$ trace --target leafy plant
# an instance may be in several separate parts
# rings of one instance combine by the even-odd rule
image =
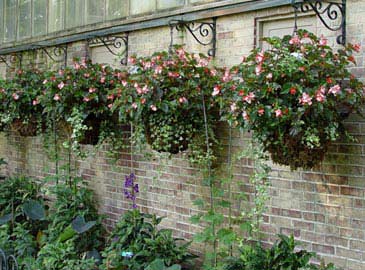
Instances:
[[[104,242],[103,238],[105,233],[103,226],[101,224],[102,218],[97,211],[92,191],[86,188],[85,184],[78,179],[74,179],[74,185],[71,186],[63,184],[59,184],[47,190],[47,194],[55,197],[55,200],[51,206],[50,211],[49,219],[51,222],[48,230],[46,234],[48,243],[49,242],[59,241],[62,235],[63,241],[71,238],[75,245],[75,249],[78,254],[93,250],[93,249],[100,250],[103,246]]]
[[[294,270],[304,269],[319,270],[317,269],[326,270],[335,269],[333,265],[331,264],[326,265],[323,263],[319,266],[310,262],[310,260],[316,257],[315,253],[309,252],[305,250],[295,250],[297,243],[292,236],[288,237],[284,235],[279,235],[280,241],[278,241],[269,249],[264,249],[261,244],[257,243],[252,245],[243,245],[240,250],[241,253],[239,258],[235,257],[228,258],[223,268],[225,270]]]
[[[135,128],[135,135],[145,141],[155,150],[161,152],[168,152],[174,154],[186,150],[190,144],[198,142],[197,138],[202,136],[201,131],[204,127],[203,106],[206,107],[210,127],[214,127],[214,122],[218,119],[217,110],[212,102],[212,94],[214,87],[220,80],[219,73],[215,68],[208,67],[210,59],[202,54],[189,54],[182,48],[177,48],[171,52],[157,52],[150,57],[130,58],[131,68],[127,78],[117,85],[112,95],[114,98],[113,109],[119,112],[119,116],[122,122],[132,123]]]
[[[264,146],[264,150],[269,152],[273,161],[283,165],[289,165],[291,169],[304,168],[311,168],[322,161],[330,143],[338,139],[341,135],[346,134],[343,127],[343,121],[350,112],[354,111],[358,112],[364,101],[364,85],[349,72],[348,66],[355,62],[353,52],[360,50],[359,46],[349,44],[343,49],[336,52],[327,45],[327,40],[323,37],[318,37],[305,30],[299,30],[297,35],[281,37],[265,38],[264,41],[271,47],[267,50],[255,49],[240,65],[233,67],[231,71],[239,79],[228,82],[222,91],[217,97],[226,113],[226,118],[233,124],[253,131],[253,136]]]
[[[163,218],[158,218],[154,215],[145,214],[136,209],[126,212],[116,226],[109,239],[109,244],[102,254],[105,259],[101,269],[119,269],[140,270],[149,268],[153,269],[157,264],[161,265],[161,261],[154,261],[158,259],[162,260],[164,267],[173,267],[168,269],[175,269],[177,266],[172,265],[186,263],[195,257],[187,251],[189,243],[179,245],[178,242],[181,239],[172,238],[172,230],[158,230],[157,227]]]
[[[37,70],[26,70],[28,71],[18,70],[13,79],[5,81],[4,83],[0,84],[0,102],[2,105],[2,109],[0,112],[0,121],[6,131],[14,131],[23,136],[35,136],[38,130],[42,129],[43,122],[42,118],[43,108],[40,104],[39,96],[41,95],[43,90],[40,82],[42,82],[44,73]]]

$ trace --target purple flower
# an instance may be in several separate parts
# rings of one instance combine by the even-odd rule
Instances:
[[[136,202],[136,193],[139,193],[139,185],[134,183],[136,178],[134,174],[132,172],[130,175],[125,177],[124,185],[124,189],[123,191],[126,198],[131,200],[133,204],[132,205],[133,208],[137,208]]]

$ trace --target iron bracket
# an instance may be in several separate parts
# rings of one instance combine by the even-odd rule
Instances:
[[[323,0],[292,0],[292,5],[294,8],[296,13],[299,12],[305,13],[309,12],[314,11],[315,13],[326,28],[332,31],[337,31],[341,30],[341,34],[336,38],[337,44],[342,45],[346,45],[346,0],[335,1]],[[332,23],[340,20],[340,25],[335,25]]]
[[[103,45],[112,55],[119,56],[123,55],[123,57],[120,61],[121,66],[122,65],[127,65],[128,61],[128,53],[129,37],[129,33],[127,32],[122,36],[118,35],[112,36],[96,36],[90,37],[86,39],[88,43],[89,46],[96,45],[102,43]],[[116,52],[115,49],[121,49],[124,43],[124,51],[120,53]]]
[[[216,22],[218,18],[214,17],[212,22],[201,22],[197,23],[188,21],[180,20],[173,20],[169,21],[171,39],[170,46],[170,51],[173,45],[173,33],[174,29],[181,31],[185,29],[189,32],[198,43],[204,46],[212,46],[208,51],[209,56],[215,57],[216,53],[216,43],[217,39],[216,34]]]

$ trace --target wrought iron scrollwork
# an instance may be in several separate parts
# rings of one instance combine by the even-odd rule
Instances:
[[[320,20],[324,25],[328,29],[332,31],[337,31],[341,30],[341,34],[337,38],[337,43],[341,45],[346,45],[346,0],[337,1],[319,0],[292,0],[292,4],[294,8],[296,13],[299,12],[306,13],[312,11],[314,11]],[[339,21],[339,26],[333,23]]]
[[[17,63],[19,64],[19,67],[21,70],[22,66],[22,52],[18,52],[20,53],[15,53],[10,55],[9,62],[7,59],[5,55],[0,55],[0,62],[6,63],[5,64],[6,66],[10,68]]]
[[[63,56],[64,64],[65,68],[67,65],[67,57],[68,45],[66,44],[62,44],[51,48],[41,47],[38,48],[43,51],[52,61],[56,61],[57,60],[56,58]]]
[[[170,46],[170,50],[173,45],[173,30],[181,31],[185,29],[189,32],[198,43],[204,46],[212,46],[208,51],[209,56],[215,57],[216,53],[216,18],[213,18],[213,22],[198,22],[200,23],[186,21],[182,20],[172,20],[169,22],[171,39]]]
[[[13,255],[7,255],[1,248],[0,251],[0,270],[31,270],[31,267],[27,264],[25,263],[19,264],[16,257]]]
[[[117,35],[118,36],[97,36],[86,39],[90,47],[90,45],[103,44],[104,47],[113,55],[117,56],[121,56],[122,54],[123,58],[119,62],[123,65],[127,65],[128,61],[128,44],[129,40],[128,33],[124,34],[126,35],[121,36]],[[118,52],[123,46],[124,44],[124,51],[120,52]]]

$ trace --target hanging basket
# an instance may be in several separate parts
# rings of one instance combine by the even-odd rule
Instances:
[[[11,131],[21,136],[28,137],[36,136],[37,134],[37,121],[33,118],[26,122],[26,123],[19,119],[14,120],[11,125]]]
[[[98,118],[93,114],[91,114],[84,120],[84,124],[89,128],[85,132],[83,137],[80,141],[79,143],[81,144],[88,145],[95,145],[98,143],[99,139],[100,131],[102,120]]]
[[[153,150],[160,152],[167,152],[172,154],[176,154],[183,151],[187,150],[189,144],[196,133],[195,123],[193,123],[190,117],[185,116],[185,114],[173,115],[175,114],[165,114],[156,112],[158,113],[152,113],[147,116],[144,125],[145,137],[147,142]]]
[[[280,139],[274,136],[270,136],[264,144],[265,146],[265,150],[269,152],[273,161],[278,164],[290,166],[291,169],[304,168],[312,168],[318,164],[323,161],[326,152],[327,152],[330,141],[328,140],[321,140],[320,147],[310,147],[302,142],[302,136],[300,135],[294,137],[289,134],[289,132],[285,132],[284,140],[280,140]],[[275,140],[277,142],[284,141],[284,144],[274,144]]]

